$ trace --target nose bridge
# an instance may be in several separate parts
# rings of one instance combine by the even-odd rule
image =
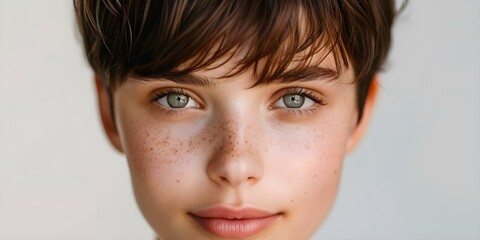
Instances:
[[[217,130],[219,131],[218,144],[214,149],[214,152],[209,162],[207,172],[211,180],[220,184],[225,184],[233,186],[237,186],[246,183],[256,183],[263,175],[263,165],[260,153],[258,150],[259,144],[257,141],[259,132],[257,130],[256,121],[245,115],[235,114],[220,120]]]
[[[236,114],[238,115],[233,115],[221,122],[220,127],[221,133],[222,131],[223,142],[221,147],[227,148],[226,150],[232,153],[245,151],[249,151],[248,145],[251,144],[252,138],[251,134],[252,126],[250,126],[246,117]]]

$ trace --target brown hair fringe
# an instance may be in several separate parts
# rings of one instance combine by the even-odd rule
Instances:
[[[374,76],[381,68],[386,59],[391,42],[391,29],[396,12],[394,0],[259,0],[252,1],[234,0],[158,0],[74,0],[77,21],[83,40],[88,61],[107,89],[112,92],[129,77],[144,78],[165,78],[187,74],[202,69],[213,69],[241,56],[235,66],[225,77],[230,77],[252,68],[256,79],[255,85],[264,84],[273,81],[281,81],[280,76],[295,62],[293,72],[300,75],[310,66],[320,64],[330,52],[333,56],[336,65],[334,71],[319,74],[328,75],[332,79],[336,79],[343,70],[351,65],[355,73],[354,82],[357,86],[357,101],[360,121],[368,90]]]

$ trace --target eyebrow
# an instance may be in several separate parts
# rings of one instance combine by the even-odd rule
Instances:
[[[160,81],[164,80],[168,80],[181,84],[197,86],[204,87],[213,87],[216,85],[216,81],[210,78],[203,76],[191,73],[190,74],[186,74],[171,76],[166,77],[158,79],[154,79],[156,80],[160,80]]]
[[[265,81],[256,81],[252,87],[264,86],[276,83],[282,83],[286,84],[295,82],[299,81],[303,82],[310,81],[329,80],[337,78],[339,75],[337,71],[330,68],[317,66],[309,66],[304,68],[298,69],[288,70],[283,73],[278,77],[273,80]],[[215,87],[218,82],[214,79],[199,75],[191,73],[189,74],[185,74],[160,78],[155,78],[150,80],[159,81],[172,81],[180,84],[197,86],[204,87]]]
[[[267,85],[273,82],[287,83],[312,81],[330,80],[335,79],[339,77],[339,72],[333,69],[327,67],[315,66],[308,66],[303,68],[286,71],[279,76],[276,80],[272,81],[268,81],[265,83],[261,83],[258,85]]]

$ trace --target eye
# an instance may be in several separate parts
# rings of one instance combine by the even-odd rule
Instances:
[[[157,94],[155,101],[162,106],[166,108],[198,108],[199,104],[188,95],[184,90],[176,89],[168,89],[167,91]]]
[[[307,105],[313,105],[314,103],[312,100],[307,98],[307,97],[297,94],[289,94],[282,97],[281,100],[284,106],[288,108],[300,108],[305,104],[303,103],[307,102]]]
[[[312,93],[308,90],[302,89],[294,89],[292,90],[288,90],[288,92],[277,100],[274,104],[273,106],[278,108],[301,109],[309,108],[313,106],[318,103],[322,104],[322,101]]]

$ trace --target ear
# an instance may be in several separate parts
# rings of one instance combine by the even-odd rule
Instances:
[[[107,90],[103,85],[101,79],[95,74],[95,81],[97,93],[99,109],[102,122],[105,132],[108,137],[110,142],[119,152],[123,152],[123,149],[120,140],[119,136],[113,116],[113,109],[111,104],[113,100]]]
[[[347,154],[350,154],[355,148],[358,145],[364,134],[370,121],[372,115],[373,109],[375,105],[378,93],[378,85],[377,81],[379,76],[375,76],[370,85],[367,97],[365,103],[363,111],[363,115],[361,121],[357,123],[357,119],[354,119],[351,135],[350,135],[347,146]]]

